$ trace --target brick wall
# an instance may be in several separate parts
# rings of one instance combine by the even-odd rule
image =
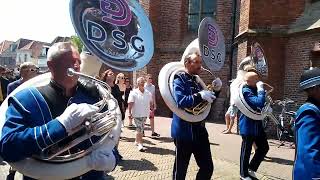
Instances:
[[[288,25],[294,21],[304,10],[305,0],[294,0],[296,1],[288,0],[274,0],[264,1],[250,0],[250,7],[249,28],[256,29],[284,29],[288,28]]]
[[[237,65],[245,57],[249,55],[250,51],[250,45],[255,41],[259,42],[263,48],[268,62],[269,76],[265,81],[273,86],[275,89],[271,96],[275,99],[280,99],[294,91],[290,86],[284,84],[294,84],[298,80],[288,77],[288,70],[294,68],[294,65],[290,66],[285,64],[293,60],[288,60],[288,56],[292,56],[292,49],[299,47],[297,44],[299,44],[297,40],[293,40],[290,37],[286,32],[291,23],[299,17],[305,8],[306,0],[300,0],[293,1],[287,0],[281,0],[259,1],[253,0],[249,1],[245,0],[240,0],[239,7],[240,11],[238,20],[239,26],[239,33],[237,39],[238,48],[237,51]],[[253,30],[244,34],[240,34],[244,31],[249,29]],[[299,62],[297,66],[301,67],[301,63]],[[290,44],[290,48],[286,47]],[[298,35],[291,35],[294,37]]]
[[[248,30],[249,24],[249,19],[250,15],[249,17],[250,7],[250,0],[240,0],[239,7],[240,11],[239,22],[239,31],[238,29],[239,34]]]
[[[173,0],[164,0],[155,2],[148,0],[140,0],[140,2],[149,14],[149,17],[153,27],[155,46],[155,52],[152,59],[146,69],[146,73],[152,74],[154,78],[154,83],[156,86],[158,108],[161,107],[161,111],[157,111],[156,114],[158,115],[170,117],[171,113],[165,104],[160,94],[157,86],[158,84],[158,75],[162,67],[166,64],[173,61],[180,61],[182,55],[187,45],[197,37],[196,33],[188,32],[187,26],[188,0],[177,1]],[[227,82],[230,78],[229,76],[230,70],[229,71],[230,56],[230,46],[232,35],[230,30],[232,25],[231,21],[232,5],[232,1],[221,0],[217,0],[217,22],[221,28],[225,36],[228,55],[226,56],[225,65],[222,70],[215,74],[223,80],[224,86],[227,86]],[[226,92],[223,92],[215,104],[212,113],[208,119],[223,119],[224,109],[222,105],[225,101]],[[206,83],[210,83],[214,79],[207,72],[200,75]],[[227,88],[223,86],[223,90]]]
[[[284,85],[285,87],[284,96],[289,98],[300,103],[304,102],[306,98],[305,94],[298,91],[299,81],[300,81],[300,77],[304,69],[309,67],[312,54],[310,53],[313,48],[315,42],[320,42],[320,33],[305,33],[303,34],[299,34],[293,35],[288,41],[286,48],[286,52],[285,81]]]

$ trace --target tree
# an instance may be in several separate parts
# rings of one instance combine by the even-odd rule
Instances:
[[[81,53],[83,48],[83,43],[79,37],[77,36],[71,36],[71,43],[78,48],[79,53]]]

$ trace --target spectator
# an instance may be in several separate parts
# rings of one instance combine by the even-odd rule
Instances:
[[[160,136],[161,135],[157,133],[153,130],[155,129],[154,126],[154,114],[157,106],[156,105],[155,87],[152,83],[153,81],[151,74],[148,74],[146,77],[145,89],[151,93],[152,95],[154,106],[154,108],[152,112],[150,109],[149,120],[150,118],[151,133],[151,137],[154,138],[159,138]]]
[[[22,64],[21,63],[19,70],[20,68],[20,74],[21,78],[9,84],[7,88],[7,95],[8,95],[15,89],[20,85],[23,83],[36,76],[38,72],[38,69],[34,63],[30,62],[26,62]]]
[[[133,90],[130,92],[128,100],[129,118],[133,118],[135,122],[136,128],[136,136],[135,145],[137,145],[139,151],[143,152],[147,149],[143,146],[143,138],[144,124],[146,120],[149,115],[150,110],[153,110],[153,106],[152,95],[149,91],[146,91],[144,87],[145,81],[144,77],[139,77],[137,80],[137,84],[138,88]]]

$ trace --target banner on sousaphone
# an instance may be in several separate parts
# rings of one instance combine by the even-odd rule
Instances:
[[[262,76],[267,77],[268,77],[268,67],[267,60],[264,54],[264,52],[262,48],[258,42],[256,42],[252,44],[251,49],[251,57],[254,65],[257,70]]]
[[[154,51],[153,34],[151,24],[143,9],[137,1],[121,0],[70,0],[70,11],[72,22],[78,35],[88,50],[94,54],[107,65],[115,69],[122,71],[132,71],[137,70],[145,66],[151,59]]]
[[[182,55],[181,62],[183,62],[186,55],[194,52],[198,52],[202,57],[202,59],[205,65],[211,72],[218,71],[223,67],[225,59],[225,42],[223,34],[216,22],[210,17],[205,17],[201,22],[199,26],[198,33],[198,37],[189,44]]]
[[[210,17],[205,17],[201,22],[198,31],[199,44],[200,50],[202,57],[202,59],[207,67],[209,68],[211,72],[218,71],[223,67],[225,59],[225,42],[223,34],[216,22]]]

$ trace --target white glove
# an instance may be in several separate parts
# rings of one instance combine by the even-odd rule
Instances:
[[[65,109],[65,110],[61,115],[56,118],[65,128],[68,134],[78,126],[87,118],[88,118],[96,113],[99,109],[98,107],[88,104],[84,103],[78,104],[73,103]]]
[[[203,90],[198,93],[200,94],[202,99],[208,101],[210,103],[212,103],[216,98],[214,94],[214,92],[206,90]]]
[[[220,78],[219,77],[214,80],[212,82],[213,89],[216,91],[220,91],[220,90],[222,86],[222,82]]]
[[[95,150],[90,154],[87,162],[89,167],[94,170],[99,171],[105,171],[109,172],[111,171],[115,168],[116,164],[116,160],[114,155],[112,151],[112,149],[106,148],[100,148]]]
[[[264,84],[262,81],[258,81],[256,84],[257,88],[257,91],[264,91],[263,83]]]

